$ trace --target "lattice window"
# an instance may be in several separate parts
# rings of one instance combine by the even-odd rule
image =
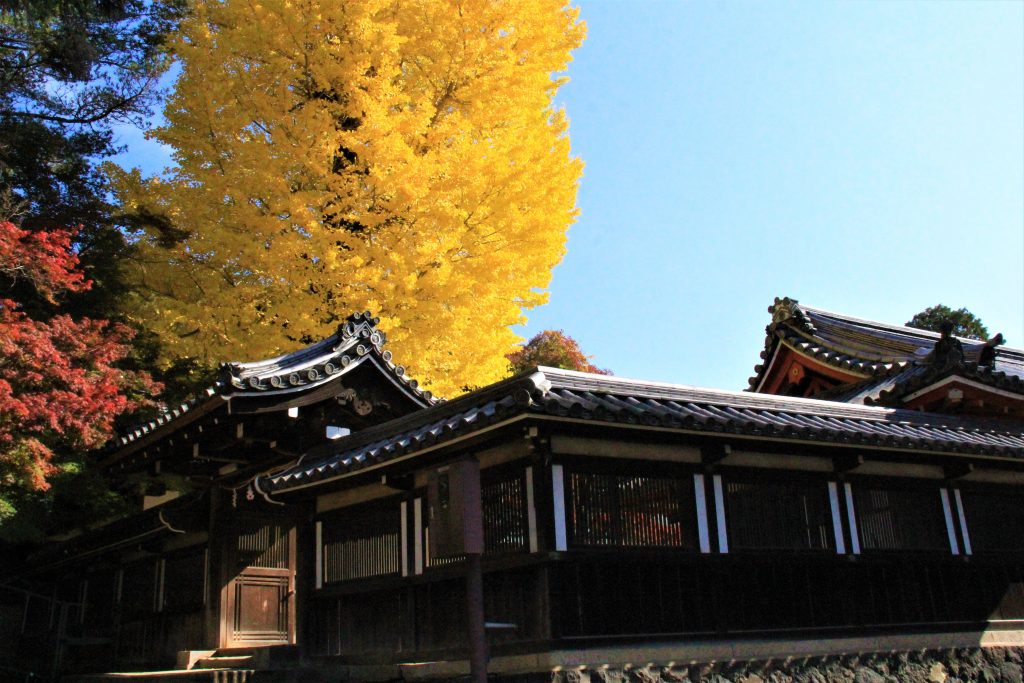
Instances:
[[[525,470],[520,468],[512,471],[502,468],[497,471],[486,471],[482,473],[481,492],[482,522],[484,537],[484,550],[486,554],[517,552],[526,552],[528,547],[527,508]],[[430,550],[430,537],[429,520],[425,520],[424,537],[427,567],[451,565],[462,561],[464,556],[437,557]]]
[[[321,541],[322,545],[323,577],[325,583],[394,574],[400,572],[401,550],[401,518],[399,505],[396,501],[383,505],[377,505],[352,511],[342,511],[322,519]]]
[[[1024,496],[1000,493],[972,491],[960,491],[970,539],[973,551],[999,551],[1024,549]]]
[[[273,568],[283,569],[288,568],[289,533],[290,527],[285,525],[259,520],[244,520],[242,529],[238,533],[236,548],[240,565],[250,567]]]
[[[567,522],[570,544],[578,546],[675,547],[693,547],[695,516],[692,496],[693,486],[691,478],[639,476],[572,471],[567,475]]]
[[[939,493],[937,489],[931,490],[923,489],[869,488],[854,486],[855,505],[862,549],[893,550],[899,549],[924,550],[950,549]]]
[[[523,472],[519,471],[512,477],[484,484],[481,489],[485,553],[517,552],[526,550],[528,542],[527,535],[525,484]]]
[[[730,547],[734,549],[772,549],[827,550],[834,547],[834,534],[826,482],[813,482],[803,483],[760,481],[728,481],[725,487],[726,504]]]
[[[426,563],[426,567],[436,567],[456,564],[462,561],[466,555],[455,555],[440,557],[434,554],[431,549],[429,523],[424,528],[424,544]]]

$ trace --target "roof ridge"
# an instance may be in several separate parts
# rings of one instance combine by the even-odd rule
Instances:
[[[719,397],[737,399],[744,404],[776,410],[788,410],[792,412],[819,412],[812,409],[817,408],[842,416],[858,415],[867,418],[900,417],[919,424],[925,416],[934,417],[937,424],[946,421],[951,417],[943,414],[896,408],[845,403],[831,400],[757,393],[753,392],[701,387],[697,386],[656,381],[641,380],[602,375],[542,366],[538,370],[544,371],[545,376],[551,379],[547,371],[554,371],[556,377],[560,374],[571,377],[586,378],[601,383],[611,384],[617,381],[635,388],[650,387],[681,390],[685,392],[694,392],[700,396],[687,399],[697,403]],[[590,387],[590,392],[602,392],[600,388]],[[966,418],[954,417],[955,421],[964,422]],[[563,388],[552,382],[554,388]],[[608,391],[610,395],[618,392]]]
[[[123,430],[110,441],[104,450],[111,451],[126,447],[187,415],[194,415],[202,408],[217,400],[228,401],[235,397],[285,393],[325,383],[335,376],[343,375],[346,368],[358,366],[367,356],[374,356],[393,382],[427,407],[444,402],[419,386],[418,382],[407,375],[404,366],[393,364],[391,350],[385,350],[386,334],[375,326],[381,321],[368,310],[349,315],[331,336],[307,346],[272,358],[242,363],[226,362],[219,366],[220,376],[215,382],[179,404],[168,408],[158,417]]]
[[[865,373],[884,378],[893,368],[881,367],[887,365],[919,364],[926,362],[925,352],[930,352],[942,340],[942,335],[932,331],[866,319],[804,304],[790,297],[776,297],[768,309],[771,319],[765,330],[765,339],[760,362],[754,365],[754,373],[748,380],[748,390],[756,391],[763,382],[780,345],[790,346],[798,353],[811,356],[818,360],[841,370],[851,370],[855,374]],[[1000,334],[987,341],[954,336],[967,353],[971,362],[985,353],[986,348],[998,345],[994,363],[1014,375],[1024,376],[1024,350],[1005,346]],[[807,349],[796,348],[803,343]]]
[[[800,304],[797,300],[789,299],[795,304],[802,309],[840,320],[858,323],[877,329],[903,332],[908,336],[925,337],[937,341],[943,337],[941,333],[930,330],[872,320],[811,306]],[[976,339],[955,335],[951,336],[966,344],[981,346],[986,345],[986,340]],[[1024,356],[1024,349],[1001,345],[999,353],[1004,356],[1008,351],[1012,354]]]

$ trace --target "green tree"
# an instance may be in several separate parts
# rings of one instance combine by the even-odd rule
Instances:
[[[560,330],[546,330],[537,334],[517,350],[507,356],[513,375],[537,366],[545,366],[606,375],[614,374],[609,370],[600,368],[591,363],[591,357],[583,353],[577,341]]]
[[[118,207],[111,203],[109,181],[97,163],[119,152],[111,130],[112,124],[146,121],[159,97],[158,81],[170,62],[162,37],[183,13],[184,0],[0,0],[0,218],[32,231],[80,227],[74,239],[82,270],[95,285],[88,291],[73,294],[63,302],[61,311],[106,318],[117,317],[124,287],[120,265],[130,253]],[[14,293],[28,310],[32,310],[31,291],[24,289]]]
[[[157,97],[156,84],[167,65],[167,54],[163,47],[163,37],[172,27],[184,9],[184,0],[1,0],[0,5],[0,112],[19,120],[37,121],[63,126],[96,126],[104,128],[114,121],[142,121]]]
[[[989,339],[988,330],[979,318],[965,308],[953,309],[942,304],[927,308],[916,314],[905,324],[909,327],[937,332],[941,332],[942,324],[947,321],[953,324],[952,333],[956,336],[985,341]]]
[[[9,304],[0,306],[5,325],[0,334],[0,371],[5,373],[0,384],[0,486],[8,514],[13,506],[19,514],[3,523],[0,534],[4,539],[33,537],[75,523],[85,523],[107,516],[123,503],[89,467],[88,451],[102,444],[115,424],[133,419],[113,388],[125,377],[140,377],[156,353],[155,337],[129,331],[122,308],[127,286],[121,268],[133,251],[124,236],[142,217],[125,217],[112,197],[110,182],[100,163],[120,151],[113,134],[114,124],[143,124],[160,100],[159,80],[171,62],[163,37],[185,13],[186,0],[0,0],[0,226],[32,249],[12,270],[9,238],[1,247],[0,297]],[[56,234],[72,234],[65,256],[76,261],[75,271],[92,286],[64,287],[60,297],[39,289],[37,280],[20,276],[28,269],[42,267],[57,252],[41,248]],[[105,391],[112,402],[88,410],[74,402],[85,395],[102,396]],[[152,394],[153,385],[137,386],[131,404]],[[45,398],[51,389],[68,402]],[[100,365],[92,357],[102,352],[108,355]],[[47,344],[58,350],[46,357]],[[101,391],[94,384],[107,380]]]
[[[112,199],[111,185],[101,163],[120,151],[112,132],[113,124],[145,124],[161,99],[159,80],[171,62],[164,38],[186,13],[186,0],[0,0],[0,221],[9,221],[28,231],[43,232],[61,228],[75,228],[74,247],[82,272],[94,285],[86,290],[68,293],[57,307],[42,299],[24,282],[15,283],[4,294],[19,301],[24,312],[41,319],[60,314],[128,322],[123,309],[128,286],[123,267],[135,254],[125,235],[151,219],[144,214],[127,216]],[[208,378],[201,369],[184,362],[163,372],[177,398]],[[140,332],[134,339],[131,360],[139,370],[151,367],[159,349],[155,335]]]

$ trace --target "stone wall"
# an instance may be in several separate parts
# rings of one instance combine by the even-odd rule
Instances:
[[[559,683],[974,683],[1022,683],[1022,662],[1024,658],[1024,648],[972,648],[798,658],[671,666],[560,670],[547,675],[509,676],[509,683]]]

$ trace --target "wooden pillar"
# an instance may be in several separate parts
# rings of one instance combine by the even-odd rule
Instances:
[[[220,646],[221,632],[221,597],[225,574],[223,566],[224,562],[224,536],[227,530],[224,517],[227,512],[224,508],[230,503],[224,499],[228,495],[217,487],[210,487],[210,503],[209,534],[207,542],[206,593],[204,600],[204,633],[205,649],[216,649]]]
[[[470,455],[429,472],[428,491],[428,515],[430,535],[430,555],[438,557],[464,556],[465,577],[467,638],[469,649],[470,677],[473,683],[487,683],[487,659],[484,608],[482,560],[484,546],[480,470],[478,461]]]
[[[482,555],[484,551],[483,522],[480,472],[478,464],[474,459],[460,464],[464,473],[462,491],[464,498],[463,546],[466,554],[466,600],[469,649],[470,675],[472,683],[487,683],[487,652],[483,586]]]
[[[487,683],[487,661],[486,628],[484,609],[482,560],[482,552],[466,552],[466,596],[467,624],[469,648],[470,680],[474,683]]]
[[[314,591],[321,586],[315,583],[315,577],[323,569],[320,561],[321,539],[318,533],[319,529],[315,514],[315,498],[299,505],[296,512],[289,511],[289,514],[297,514],[295,527],[292,532],[294,536],[290,550],[292,567],[295,573],[293,581],[293,593],[291,597],[290,616],[293,622],[295,644],[304,652],[308,652],[312,643],[309,637],[312,611],[314,604]],[[303,552],[308,548],[315,548],[315,553]],[[310,577],[314,577],[314,582],[310,582]]]
[[[525,435],[528,441],[531,454],[531,466],[530,473],[535,532],[535,539],[531,541],[530,551],[545,553],[552,551],[556,548],[556,541],[552,469],[552,455],[549,437],[534,425]],[[539,633],[546,639],[559,639],[560,629],[555,619],[557,608],[551,594],[551,588],[555,580],[551,577],[552,565],[548,563],[537,565],[538,578],[534,606],[534,610],[539,619]]]
[[[541,436],[538,427],[530,427],[527,437],[532,455],[531,477],[533,486],[533,496],[537,542],[537,550],[542,552],[555,550],[555,532],[552,477],[552,457],[549,440],[546,436]]]

